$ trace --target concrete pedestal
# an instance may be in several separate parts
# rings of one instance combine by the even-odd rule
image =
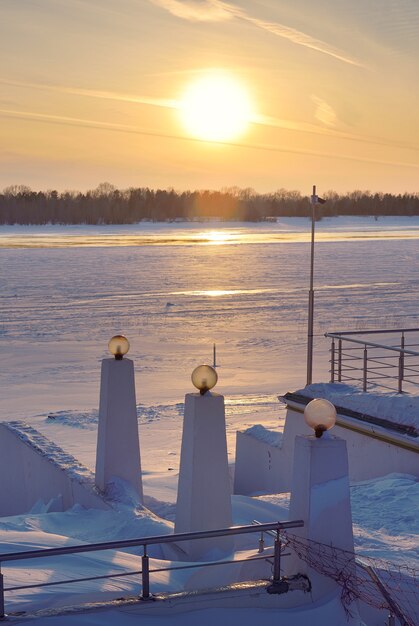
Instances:
[[[202,396],[198,393],[187,394],[185,398],[185,407],[176,513],[175,532],[187,532],[225,528],[232,525],[231,492],[227,453],[224,396],[208,392]],[[191,560],[197,560],[201,558],[221,556],[221,552],[230,552],[234,546],[232,538],[222,538],[184,542],[181,547],[185,550]]]
[[[354,551],[348,470],[348,460],[345,440],[326,435],[318,439],[313,436],[296,436],[294,458],[289,520],[303,519],[305,526],[291,531],[289,532],[305,540],[318,542],[348,551]],[[304,573],[308,575],[312,583],[312,601],[317,599],[339,587],[333,579],[325,577],[295,555],[284,560],[286,574]],[[324,554],[319,557],[323,562],[330,557],[330,551],[325,549]]]
[[[143,498],[140,455],[133,361],[126,358],[119,360],[110,358],[102,360],[99,416],[95,481],[98,488],[105,492],[108,484],[114,477],[125,480],[138,496],[140,503]]]

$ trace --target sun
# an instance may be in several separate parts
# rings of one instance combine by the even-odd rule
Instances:
[[[189,85],[181,99],[179,107],[182,122],[189,134],[196,138],[208,141],[220,142],[234,139],[240,136],[246,129],[251,120],[252,114],[252,109],[249,97],[243,85],[230,75],[223,73],[217,73],[202,77]]]

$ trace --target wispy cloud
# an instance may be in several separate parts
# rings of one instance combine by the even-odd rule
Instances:
[[[332,127],[336,125],[337,118],[336,113],[331,105],[321,98],[313,94],[311,97],[311,99],[316,106],[315,114],[314,115],[316,119],[327,126]]]
[[[137,131],[136,127],[122,124],[108,122],[104,122],[74,117],[58,115],[46,114],[35,112],[10,109],[0,109],[0,116],[24,119],[28,121],[36,121],[59,124],[108,130],[115,130],[123,132],[135,132]]]
[[[0,84],[27,88],[44,90],[57,93],[81,96],[117,101],[169,108],[176,108],[178,105],[177,101],[172,99],[157,98],[123,93],[88,89],[56,85],[9,80],[0,78]]]
[[[395,147],[417,151],[419,147],[417,144],[399,142],[384,140],[378,137],[372,137],[346,132],[335,127],[336,115],[332,107],[318,96],[312,96],[312,100],[317,105],[315,116],[323,125],[293,120],[283,119],[262,114],[253,114],[249,121],[254,124],[298,132],[338,138],[374,145],[382,145],[388,147]],[[88,89],[75,87],[18,81],[0,78],[0,84],[32,89],[45,90],[49,92],[92,98],[109,100],[174,109],[180,109],[182,106],[181,102],[175,99],[150,97],[141,95]],[[105,127],[124,128],[128,131],[129,127],[118,124],[96,122],[97,127],[101,124]],[[43,114],[32,114],[41,116]]]
[[[419,151],[419,145],[405,142],[391,141],[378,137],[361,135],[354,133],[344,131],[337,128],[321,126],[320,125],[307,122],[288,120],[260,114],[253,116],[252,122],[259,125],[304,133],[307,133],[327,137],[337,138],[372,145],[378,145],[389,148],[398,148]],[[330,106],[330,111],[326,109],[328,115],[332,115],[333,110]],[[323,113],[331,122],[331,118],[327,117],[324,110]]]
[[[152,3],[165,9],[175,16],[190,21],[225,21],[233,18],[232,13],[215,0],[150,0]]]
[[[208,143],[197,138],[142,129],[143,128],[121,124],[102,122],[89,119],[75,118],[71,117],[37,113],[36,112],[6,109],[0,109],[0,116],[22,119],[26,121],[94,129],[99,130],[165,138],[173,140],[197,143]],[[233,142],[212,142],[212,144],[224,145],[235,148],[295,154],[325,158],[392,166],[399,166],[405,168],[419,169],[419,163],[361,157],[346,154],[342,152],[336,153],[299,149],[282,145],[281,147],[270,144],[253,144]]]
[[[290,41],[291,43],[312,49],[354,66],[365,67],[361,61],[332,45],[303,32],[283,24],[276,22],[267,21],[254,17],[243,9],[221,0],[149,0],[154,4],[161,7],[177,17],[191,21],[223,21],[233,18],[248,22],[258,28]]]

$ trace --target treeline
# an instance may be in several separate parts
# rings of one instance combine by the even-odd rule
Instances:
[[[59,192],[55,190],[35,191],[26,186],[18,185],[6,187],[0,195],[0,224],[107,224],[134,223],[142,220],[157,221],[220,219],[224,220],[257,221],[286,216],[307,216],[311,214],[310,199],[299,192],[280,189],[272,193],[260,194],[251,189],[228,188],[217,191],[204,190],[179,192],[171,189],[130,188],[122,191],[107,183],[103,183],[95,189],[84,193],[73,191]],[[342,215],[419,215],[419,193],[408,194],[371,193],[367,191],[355,191],[344,195],[331,191],[321,194],[328,202],[318,207],[318,217]]]

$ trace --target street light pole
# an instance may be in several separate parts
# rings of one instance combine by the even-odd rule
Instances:
[[[307,379],[306,384],[309,385],[312,383],[313,357],[313,339],[314,317],[314,290],[313,286],[314,282],[314,253],[315,231],[315,206],[318,200],[316,193],[316,187],[314,184],[311,199],[311,208],[312,210],[311,215],[312,219],[311,236],[311,252],[310,275],[309,301],[308,306],[308,327],[307,350]]]

